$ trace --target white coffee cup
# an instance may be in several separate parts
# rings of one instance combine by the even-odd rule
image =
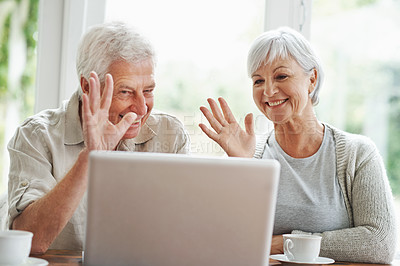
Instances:
[[[304,262],[314,262],[318,257],[320,252],[321,236],[314,235],[296,234],[283,234],[283,240],[284,244],[283,245],[284,253],[289,261]]]
[[[17,230],[11,230],[7,231],[0,231],[0,265],[19,265],[25,262],[29,256],[31,248],[33,233],[27,231]]]

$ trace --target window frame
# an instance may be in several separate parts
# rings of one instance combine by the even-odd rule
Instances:
[[[104,22],[105,14],[106,0],[40,0],[38,28],[38,54],[35,95],[35,113],[45,109],[56,108],[60,105],[62,101],[69,98],[79,85],[79,81],[76,75],[75,61],[78,42],[81,36],[90,26]],[[264,31],[282,26],[288,26],[300,31],[308,39],[310,34],[311,8],[312,0],[265,0],[265,4]]]
[[[272,0],[265,0],[265,6],[264,29],[265,31],[277,28],[283,26],[287,26],[292,28],[298,31],[304,35],[308,40],[310,37],[310,31],[312,8],[312,0],[278,0],[280,1]]]
[[[35,113],[45,109],[53,108],[57,108],[63,100],[68,99],[77,88],[79,84],[75,69],[75,61],[78,42],[87,28],[95,24],[102,23],[105,17],[105,6],[106,0],[40,0],[38,28],[37,59],[36,83],[35,94]]]

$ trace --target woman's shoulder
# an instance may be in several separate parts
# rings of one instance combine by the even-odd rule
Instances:
[[[331,125],[324,123],[327,128],[331,130],[336,146],[337,152],[340,154],[354,154],[367,156],[373,153],[377,152],[376,144],[368,137],[364,135],[351,133],[345,131],[337,128]]]
[[[330,129],[333,134],[334,138],[343,141],[348,142],[348,144],[356,144],[354,145],[366,143],[367,144],[373,144],[373,141],[368,137],[364,135],[352,133],[342,130],[331,125],[326,123],[324,123],[325,127],[326,125],[328,129]]]

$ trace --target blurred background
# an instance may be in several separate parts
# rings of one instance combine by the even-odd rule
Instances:
[[[222,96],[226,98],[238,120],[242,123],[246,113],[253,112],[256,118],[256,133],[266,132],[271,126],[257,110],[252,99],[251,82],[246,73],[246,57],[251,42],[265,29],[266,21],[286,12],[284,8],[277,10],[268,10],[272,0],[205,0],[199,1],[177,0],[104,0],[104,21],[127,21],[142,31],[154,43],[158,56],[156,98],[155,108],[177,115],[184,124],[192,139],[192,154],[219,156],[223,154],[220,148],[201,133],[197,123],[205,122],[198,108],[207,103],[206,98]],[[321,92],[320,102],[316,109],[318,118],[343,130],[368,136],[374,140],[384,159],[399,213],[400,176],[400,0],[339,0],[335,1],[313,0],[308,2],[310,6],[308,15],[307,36],[322,59],[326,76]],[[6,192],[9,159],[6,146],[18,125],[26,118],[39,110],[35,106],[35,96],[38,59],[39,0],[0,0],[0,193]],[[77,86],[78,80],[68,81]]]

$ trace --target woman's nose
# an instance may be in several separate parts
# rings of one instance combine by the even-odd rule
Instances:
[[[265,82],[264,87],[264,92],[263,92],[265,96],[270,97],[271,97],[279,91],[279,90],[274,84]]]

